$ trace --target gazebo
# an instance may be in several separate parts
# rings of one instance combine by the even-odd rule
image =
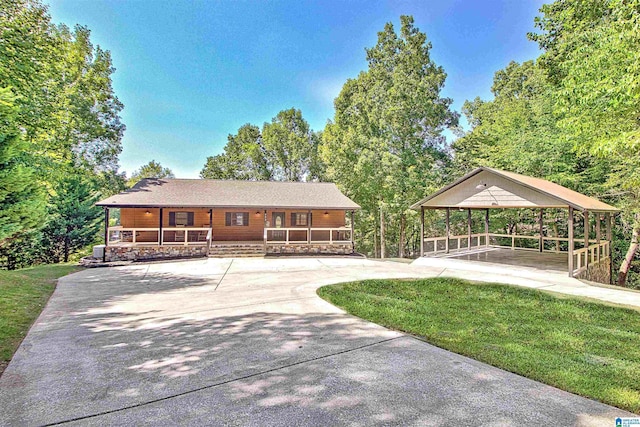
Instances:
[[[566,266],[569,276],[606,283],[611,282],[611,232],[614,216],[619,210],[612,206],[549,181],[486,167],[480,167],[413,205],[411,209],[421,210],[421,225],[420,256],[427,256],[469,258],[469,254],[483,254],[482,260],[499,263],[524,264]],[[528,232],[518,233],[516,226],[511,230],[491,230],[490,213],[494,210],[533,210],[536,214],[536,225],[521,229]],[[425,210],[445,210],[445,236],[425,235]],[[466,211],[466,227],[460,232],[452,234],[451,215]],[[556,212],[551,218],[545,225],[546,212]],[[478,231],[478,215],[482,217],[483,227]]]

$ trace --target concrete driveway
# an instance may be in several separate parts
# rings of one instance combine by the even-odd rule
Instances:
[[[443,425],[613,425],[614,416],[626,415],[623,411],[549,387],[444,350],[346,314],[317,297],[314,291],[321,285],[365,278],[400,278],[436,276],[443,268],[345,258],[283,258],[279,259],[211,259],[86,270],[61,279],[55,293],[0,380],[0,425],[72,424],[79,425]]]

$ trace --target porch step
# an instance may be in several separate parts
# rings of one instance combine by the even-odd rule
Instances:
[[[254,244],[246,243],[248,244],[236,243],[231,244],[219,243],[212,244],[209,250],[209,257],[258,257],[266,255],[265,254],[264,244]]]

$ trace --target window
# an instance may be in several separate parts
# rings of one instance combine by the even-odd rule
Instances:
[[[169,225],[174,227],[179,226],[188,226],[192,227],[194,224],[194,212],[178,211],[180,212],[169,212]]]
[[[249,226],[249,212],[225,212],[225,226]]]
[[[292,226],[307,226],[308,224],[308,214],[306,213],[292,213],[291,216],[291,222]]]

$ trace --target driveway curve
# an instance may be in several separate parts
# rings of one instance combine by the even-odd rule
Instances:
[[[613,425],[615,416],[631,415],[612,407],[570,394],[424,343],[417,339],[350,316],[316,296],[315,290],[321,285],[368,278],[401,278],[437,276],[443,268],[347,258],[279,258],[275,259],[214,259],[146,264],[87,270],[62,278],[48,304],[0,379],[0,425],[471,425]]]

